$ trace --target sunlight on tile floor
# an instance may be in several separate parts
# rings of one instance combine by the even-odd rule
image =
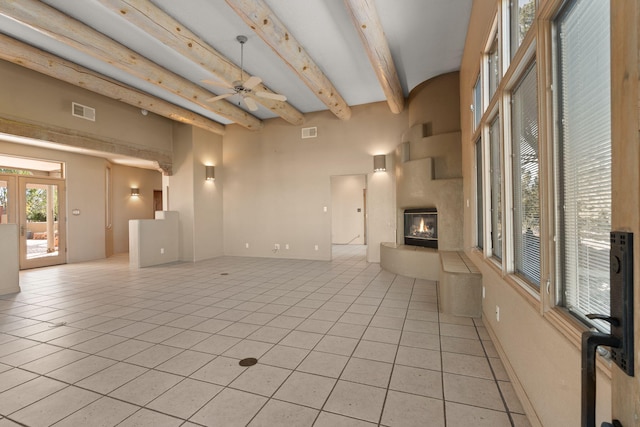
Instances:
[[[126,254],[100,261],[24,271],[20,273],[22,293],[0,297],[0,427],[19,425],[36,426],[313,426],[492,426],[529,426],[502,364],[481,321],[442,315],[437,312],[437,284],[391,274],[365,261],[365,246],[335,246],[332,262],[226,257],[195,263],[180,263],[137,270],[129,266]],[[238,366],[241,358],[256,357],[259,363],[250,367]]]

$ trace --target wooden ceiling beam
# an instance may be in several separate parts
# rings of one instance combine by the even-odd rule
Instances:
[[[199,65],[230,85],[239,79],[241,69],[210,46],[206,42],[173,18],[147,0],[97,0],[109,9],[117,13],[134,25],[171,48],[181,55]],[[303,114],[288,103],[250,95],[257,102],[281,117],[286,121],[295,125],[301,125],[305,122]],[[261,83],[253,89],[253,92],[274,92]]]
[[[82,23],[37,0],[21,0],[19,1],[1,1],[0,14],[34,29],[52,39],[69,46],[85,54],[102,61],[188,101],[252,130],[258,130],[263,126],[262,121],[230,103],[225,101],[219,101],[211,103],[205,101],[211,97],[210,92],[162,67]]]
[[[73,63],[4,35],[0,34],[0,59],[10,62],[99,94],[157,114],[179,122],[192,125],[220,135],[225,134],[225,126],[219,123],[180,107],[132,88],[121,83]]]
[[[392,112],[396,114],[400,113],[404,108],[404,95],[390,49],[373,0],[345,0],[345,3],[355,26],[364,44],[367,54],[375,72],[385,95],[389,106]]]
[[[313,92],[339,119],[348,120],[351,116],[350,108],[334,86],[279,19],[266,4],[263,0],[226,0],[227,4],[267,43]]]

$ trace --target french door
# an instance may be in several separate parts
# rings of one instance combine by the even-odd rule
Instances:
[[[0,180],[0,220],[4,223],[16,223],[19,228],[20,269],[26,269],[61,264],[66,262],[65,213],[64,207],[65,183],[63,179],[28,176],[17,176],[1,175]]]

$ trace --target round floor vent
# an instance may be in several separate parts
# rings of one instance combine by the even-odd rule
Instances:
[[[245,367],[252,366],[256,364],[257,363],[257,359],[255,358],[246,358],[241,360],[240,359],[239,365]]]

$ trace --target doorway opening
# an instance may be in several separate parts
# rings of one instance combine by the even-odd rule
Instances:
[[[64,164],[60,162],[23,158],[0,155],[0,224],[17,224],[19,228],[20,269],[25,269],[66,263],[66,254],[65,195]]]
[[[331,241],[333,246],[342,245],[357,245],[366,247],[367,241],[366,203],[367,193],[367,182],[366,175],[363,174],[359,175],[353,175],[331,176]]]

